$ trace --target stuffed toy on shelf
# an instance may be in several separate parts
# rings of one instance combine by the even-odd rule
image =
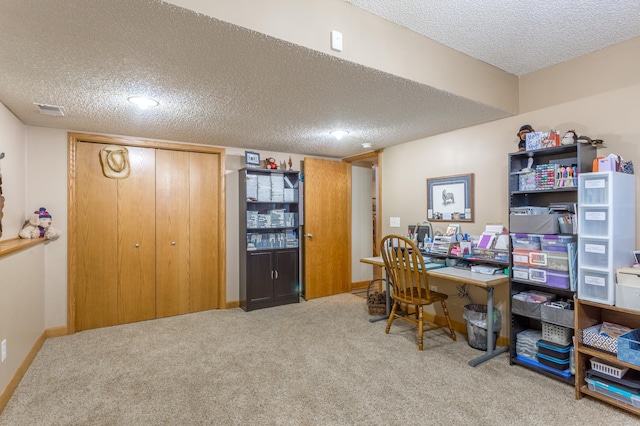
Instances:
[[[34,212],[28,221],[26,221],[22,229],[19,233],[19,237],[25,239],[40,238],[44,238],[52,240],[57,239],[61,234],[61,232],[55,229],[52,225],[52,219],[46,208],[42,207],[39,210]]]

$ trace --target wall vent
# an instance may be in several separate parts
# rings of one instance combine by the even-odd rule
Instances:
[[[47,104],[35,103],[39,109],[41,113],[45,115],[58,116],[65,116],[64,108],[60,106],[48,105]]]

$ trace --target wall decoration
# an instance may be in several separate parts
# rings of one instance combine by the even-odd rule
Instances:
[[[245,151],[245,164],[250,167],[259,167],[260,165],[260,154],[255,152]]]
[[[473,178],[474,174],[464,174],[451,176],[427,179],[427,219],[430,221],[447,221],[474,222],[473,209]]]

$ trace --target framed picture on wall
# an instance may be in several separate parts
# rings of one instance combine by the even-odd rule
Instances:
[[[259,167],[260,165],[260,154],[255,152],[245,151],[245,163],[247,166],[254,167]]]
[[[429,221],[466,222],[474,222],[473,191],[473,174],[458,175],[427,179],[427,218]]]

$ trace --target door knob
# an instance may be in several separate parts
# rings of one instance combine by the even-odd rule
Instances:
[[[137,242],[135,245],[136,248],[139,248],[140,246],[139,242],[138,244]]]
[[[174,241],[170,243],[172,244],[170,245],[176,245],[176,242]]]
[[[313,234],[309,233],[310,234],[305,234],[306,237],[311,238],[313,237]]]

